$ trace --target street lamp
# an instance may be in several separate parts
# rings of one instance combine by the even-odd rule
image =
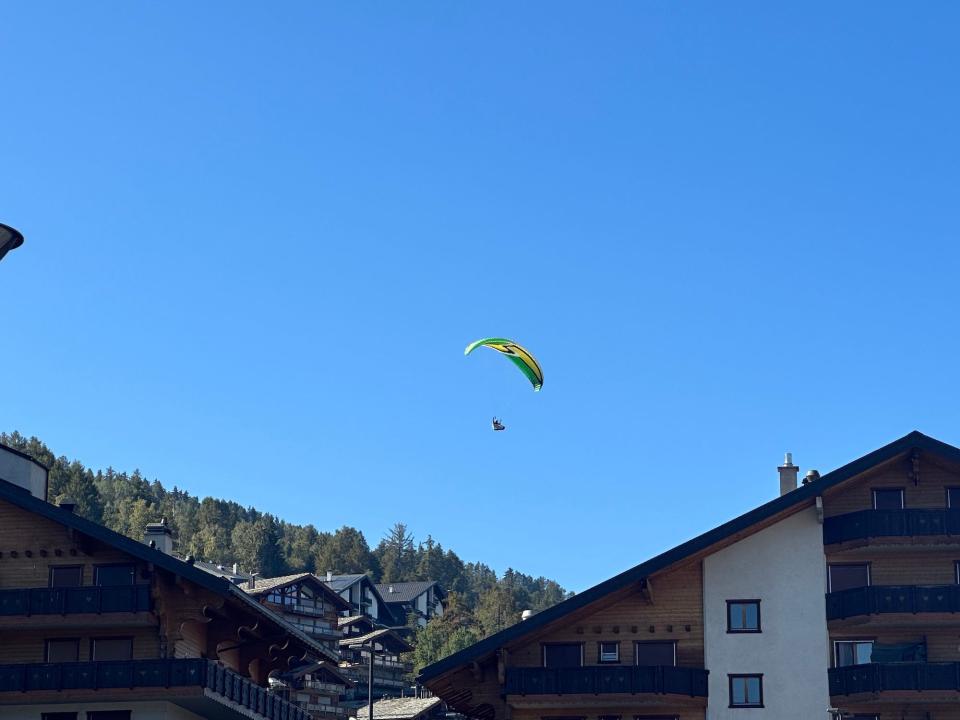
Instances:
[[[20,246],[23,242],[23,236],[20,232],[13,228],[4,224],[0,223],[0,261],[10,251]]]
[[[351,650],[358,650],[369,649],[368,679],[368,708],[369,716],[368,720],[374,720],[374,712],[373,707],[374,703],[373,692],[373,680],[374,662],[375,642],[371,641],[367,644],[352,644],[349,646]]]

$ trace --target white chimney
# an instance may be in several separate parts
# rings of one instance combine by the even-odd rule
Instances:
[[[787,452],[785,455],[784,464],[778,467],[778,471],[780,480],[780,495],[782,496],[796,489],[799,469],[799,467],[794,465],[792,461],[792,453]]]
[[[531,610],[527,609],[522,611],[521,617],[521,621],[524,621],[528,619],[533,616],[533,612]]]
[[[330,583],[333,579],[333,575],[332,571],[328,570],[326,573],[326,582]]]
[[[232,567],[232,571],[234,575],[238,575],[238,563],[233,563]]]
[[[164,517],[159,523],[150,523],[146,526],[143,539],[144,543],[151,546],[164,553],[170,555],[173,551],[173,544],[172,531],[168,526]]]

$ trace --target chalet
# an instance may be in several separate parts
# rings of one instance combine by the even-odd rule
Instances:
[[[362,574],[336,575],[328,571],[324,582],[351,604],[351,609],[342,613],[344,615],[367,615],[380,625],[389,626],[403,623],[402,618],[398,624],[383,599],[377,588],[368,575]]]
[[[273,678],[275,689],[290,701],[295,703],[319,720],[332,720],[349,717],[349,707],[340,704],[339,699],[347,689],[352,688],[354,684],[335,663],[328,661],[318,661],[281,674]]]
[[[391,613],[397,626],[406,625],[408,617],[412,614],[416,615],[418,625],[424,627],[431,618],[442,616],[446,599],[446,593],[436,581],[424,581],[420,582],[404,582],[380,584],[376,585],[376,589]]]
[[[328,649],[232,583],[172,556],[165,531],[157,531],[150,547],[78,516],[67,502],[56,506],[47,501],[47,469],[16,451],[0,446],[0,720],[129,720],[221,718],[225,720],[308,720],[308,714],[269,689],[269,679]]]
[[[821,477],[813,470],[798,487],[798,470],[789,457],[779,469],[781,496],[423,669],[418,680],[455,709],[480,720],[610,719],[721,720],[736,718],[896,720],[956,720],[960,712],[960,450],[916,431]]]
[[[444,717],[443,704],[439,697],[404,697],[376,701],[373,706],[373,720],[437,720]],[[371,717],[369,707],[363,707],[358,710],[357,716],[358,720],[367,720]]]
[[[377,626],[367,616],[355,616],[339,619],[343,636],[340,643],[342,662],[341,667],[345,673],[356,685],[346,694],[345,703],[354,706],[367,704],[369,696],[369,670],[370,652],[373,651],[373,698],[398,697],[408,692],[412,685],[412,665],[403,659],[402,655],[413,650],[412,646],[392,629]]]

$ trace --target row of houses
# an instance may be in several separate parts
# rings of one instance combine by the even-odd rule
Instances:
[[[318,577],[309,573],[265,579],[175,554],[172,533],[163,521],[148,526],[142,543],[78,516],[69,502],[49,503],[47,468],[15,450],[0,445],[0,720],[191,720],[210,717],[222,720],[336,720],[356,715],[358,706],[368,703],[371,670],[373,698],[399,698],[410,693],[410,667],[400,656],[411,649],[406,618],[415,616],[421,624],[443,611],[444,591],[434,582],[376,586],[364,575]],[[417,704],[379,705],[386,717],[409,711],[422,719],[438,712],[439,700]]]
[[[788,456],[779,468],[778,497],[422,670],[418,680],[458,711],[477,720],[740,720],[766,718],[781,720],[960,720],[960,450],[916,431],[823,476],[813,470],[798,484],[799,470]]]

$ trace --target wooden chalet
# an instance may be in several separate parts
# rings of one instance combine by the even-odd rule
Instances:
[[[69,503],[55,506],[46,501],[46,469],[16,451],[0,446],[0,720],[129,720],[218,718],[224,720],[308,720],[308,714],[269,689],[269,679],[329,650],[229,581],[216,577],[172,556],[163,544],[169,535],[160,529],[150,547],[76,515]]]
[[[436,581],[416,581],[378,584],[376,588],[394,619],[395,627],[406,627],[408,618],[412,615],[416,616],[418,625],[423,628],[430,620],[443,614],[447,594]]]
[[[376,623],[385,626],[392,626],[404,623],[404,619],[395,619],[376,586],[367,574],[361,574],[336,575],[327,571],[324,582],[350,604],[350,608],[342,612],[342,616],[359,615],[367,615]]]
[[[482,720],[691,720],[739,718],[882,720],[960,720],[960,449],[915,432],[821,477],[813,470],[798,487],[798,469],[789,457],[779,469],[781,496],[424,669],[417,679],[457,711]]]
[[[295,703],[308,712],[315,718],[328,720],[349,717],[349,708],[340,704],[339,699],[347,689],[351,688],[355,685],[336,664],[326,660],[305,665],[272,678],[277,689],[289,700]]]
[[[369,618],[362,617],[342,618],[341,627],[344,631],[344,636],[340,641],[342,670],[355,682],[355,687],[346,694],[345,703],[356,707],[368,702],[369,658],[371,649],[374,655],[373,678],[374,698],[398,697],[409,692],[412,685],[412,665],[403,659],[402,655],[413,650],[412,646],[392,629],[375,627]]]

